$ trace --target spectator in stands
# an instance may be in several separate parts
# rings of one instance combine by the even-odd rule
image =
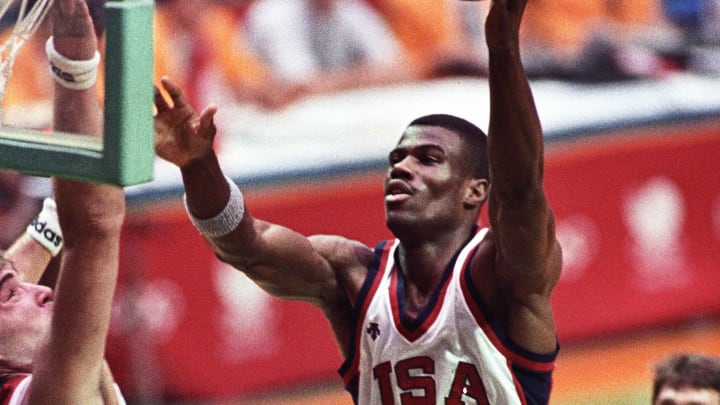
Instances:
[[[416,79],[417,75],[400,45],[381,16],[362,0],[257,0],[250,6],[245,19],[246,38],[270,69],[278,84],[290,89],[288,99],[305,95],[320,94],[374,85],[384,85]]]
[[[662,0],[662,10],[665,17],[673,26],[679,30],[681,38],[675,50],[674,55],[684,67],[694,72],[720,74],[720,0]]]
[[[698,354],[674,354],[662,360],[656,367],[653,384],[652,405],[720,405],[720,357]]]
[[[393,32],[405,49],[422,78],[431,78],[452,75],[485,75],[487,70],[487,59],[483,27],[481,14],[487,11],[488,2],[479,5],[453,0],[367,0],[384,18]]]
[[[282,96],[277,94],[280,90],[274,85],[263,63],[247,45],[240,28],[241,22],[250,1],[214,1],[204,2],[202,12],[198,12],[197,2],[190,0],[163,0],[158,3],[155,16],[155,78],[157,82],[164,74],[172,77],[186,89],[191,103],[198,106],[207,104],[209,100],[225,102],[237,102],[254,104],[273,108],[282,103]]]
[[[656,75],[662,68],[655,52],[659,45],[648,42],[649,35],[653,42],[664,41],[658,26],[664,24],[658,2],[654,0],[589,0],[585,1],[563,0],[536,0],[528,3],[529,12],[523,35],[525,46],[524,60],[531,77],[547,77],[586,82],[601,82]]]

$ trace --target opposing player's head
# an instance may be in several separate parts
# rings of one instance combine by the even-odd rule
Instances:
[[[429,233],[437,234],[444,231],[453,232],[460,226],[476,223],[482,205],[487,197],[489,188],[487,150],[487,140],[483,131],[466,120],[446,114],[432,114],[413,120],[406,128],[396,146],[389,154],[389,166],[385,188],[386,223],[395,236],[425,235]]]
[[[655,377],[653,383],[652,405],[688,403],[707,405],[720,405],[720,357],[695,354],[675,354],[661,361],[655,368]]]
[[[26,372],[30,370],[34,358],[49,336],[53,304],[53,293],[51,289],[44,286],[22,282],[19,275],[10,262],[0,257],[0,371],[14,370]]]

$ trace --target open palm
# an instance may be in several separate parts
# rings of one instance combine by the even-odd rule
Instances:
[[[154,103],[156,108],[155,121],[155,148],[157,155],[181,168],[212,153],[213,142],[216,134],[216,128],[212,120],[218,108],[213,105],[207,106],[199,116],[186,99],[179,88],[168,79],[164,77],[161,81],[161,85],[170,98],[170,103],[156,86]]]

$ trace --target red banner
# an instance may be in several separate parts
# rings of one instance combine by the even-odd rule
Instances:
[[[665,129],[643,129],[599,139],[587,138],[553,148],[547,160],[546,187],[558,221],[558,233],[564,253],[564,274],[554,296],[554,306],[561,338],[574,339],[718,313],[720,306],[717,289],[720,284],[720,168],[717,158],[720,154],[720,122],[704,125],[687,125]]]

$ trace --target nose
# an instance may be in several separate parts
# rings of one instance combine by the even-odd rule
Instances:
[[[40,305],[44,305],[48,303],[53,301],[54,294],[52,289],[46,286],[40,285],[30,284],[31,287],[29,287],[36,302]]]
[[[408,179],[412,178],[412,171],[410,167],[410,157],[404,157],[403,159],[396,162],[392,163],[389,169],[389,177],[392,179]]]

